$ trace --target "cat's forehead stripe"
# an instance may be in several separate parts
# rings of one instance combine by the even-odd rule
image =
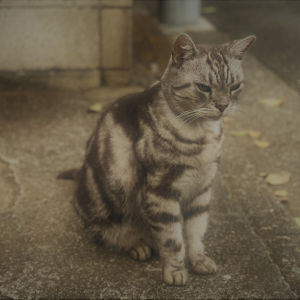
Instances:
[[[211,73],[208,74],[209,78],[209,82],[211,86],[213,84],[213,80],[212,75]]]
[[[214,59],[208,52],[206,55],[206,63],[209,68],[207,69],[209,70],[206,75],[206,79],[211,85],[215,82],[219,80],[218,78],[218,74],[219,72],[218,67],[215,63]]]
[[[207,68],[208,72],[206,73],[207,81],[211,84],[216,83],[220,84],[221,83],[233,84],[235,82],[239,81],[239,74],[235,74],[231,69],[229,60],[226,56],[226,54],[222,48],[206,47],[200,47],[202,51],[201,51],[205,56],[205,60],[207,64]]]
[[[208,54],[207,56],[207,60],[206,60],[211,71],[211,72],[208,73],[209,77],[208,80],[211,84],[213,83],[212,76],[214,77],[217,82],[218,80],[218,71],[217,66],[213,63],[212,62],[212,61],[209,56]]]
[[[230,76],[230,80],[231,78],[230,82],[231,84],[234,83],[235,80],[234,79],[233,73],[231,71]]]
[[[230,71],[228,64],[227,66],[226,78],[226,82],[228,82]]]

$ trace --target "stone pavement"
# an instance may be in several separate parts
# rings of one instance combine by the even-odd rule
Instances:
[[[294,299],[300,298],[300,229],[290,215],[299,216],[296,197],[299,193],[299,137],[297,133],[300,121],[297,116],[300,95],[249,54],[244,63],[246,86],[241,98],[242,113],[233,118],[226,128],[224,150],[220,170],[214,184],[210,222],[206,238],[207,252],[218,264],[219,270],[215,275],[203,276],[192,274],[184,287],[171,287],[162,283],[161,265],[157,256],[144,263],[134,261],[125,254],[94,244],[88,240],[72,207],[72,197],[75,187],[73,182],[56,180],[56,176],[60,171],[80,166],[83,160],[85,144],[99,115],[87,113],[87,107],[96,102],[109,103],[121,95],[139,91],[141,87],[105,88],[80,92],[36,91],[0,91],[0,298],[7,299],[57,298],[72,299],[104,298],[141,299],[247,298]],[[267,186],[264,179],[259,176],[260,172],[272,173],[283,170],[292,173],[291,181],[284,187],[289,192],[292,209],[288,209],[278,202],[272,194],[274,188]],[[257,149],[248,137],[235,137],[230,135],[231,130],[250,130],[261,130],[265,139],[271,142],[271,146],[266,149]],[[261,106],[258,101],[261,97],[274,96],[286,97],[287,101],[282,107],[268,108]]]

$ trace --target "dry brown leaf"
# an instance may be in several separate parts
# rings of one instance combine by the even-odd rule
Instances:
[[[285,197],[278,197],[278,201],[282,203],[289,203],[289,199]]]
[[[285,190],[277,190],[272,193],[277,197],[277,198],[279,202],[284,203],[288,203],[289,201],[288,197],[286,196],[288,196],[288,192]]]
[[[265,172],[261,172],[260,171],[259,176],[265,178],[263,177],[267,177],[268,174]]]
[[[238,137],[242,136],[246,136],[247,135],[247,131],[232,131],[229,133],[233,136],[240,136]]]
[[[270,146],[270,142],[259,140],[253,140],[253,143],[259,148],[264,149]]]
[[[261,132],[253,130],[248,130],[248,132],[247,132],[249,137],[255,140],[259,138],[261,136]]]
[[[285,172],[281,172],[283,173],[277,173],[269,174],[266,178],[267,183],[269,183],[271,185],[281,185],[285,184],[290,181],[291,175],[292,174]]]
[[[283,98],[264,98],[266,99],[261,99],[259,102],[263,105],[268,107],[272,107],[281,106],[286,100]]]
[[[88,112],[92,112],[99,113],[103,110],[103,104],[101,103],[96,103],[92,105],[88,108]]]
[[[294,219],[298,226],[300,227],[300,218],[298,217],[294,217]],[[300,252],[300,251],[299,250],[299,252]]]
[[[286,190],[277,190],[273,192],[274,195],[278,197],[287,197],[288,194]]]
[[[231,122],[232,120],[232,118],[228,117],[224,117],[224,119],[223,119],[225,124],[227,124]]]

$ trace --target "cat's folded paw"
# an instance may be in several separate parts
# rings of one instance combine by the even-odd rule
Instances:
[[[131,257],[136,260],[143,261],[144,261],[150,258],[151,256],[151,250],[149,246],[142,242],[140,242],[131,248],[128,252]]]
[[[177,286],[181,286],[185,284],[187,282],[188,276],[187,270],[183,267],[179,268],[168,267],[164,267],[163,272],[163,280],[166,284],[171,285]]]
[[[192,264],[192,268],[195,273],[202,274],[211,274],[216,272],[217,270],[217,266],[214,261],[210,258],[206,256],[201,260],[199,260],[193,263]]]

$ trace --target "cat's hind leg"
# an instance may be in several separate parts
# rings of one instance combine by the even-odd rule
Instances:
[[[134,259],[140,261],[144,261],[148,260],[151,256],[152,252],[158,252],[155,250],[157,250],[154,243],[153,238],[149,229],[145,224],[141,222],[138,226],[139,230],[132,230],[132,234],[138,237],[140,239],[126,252]]]
[[[151,256],[151,249],[146,243],[141,240],[128,250],[129,255],[135,260],[144,261],[148,260]]]
[[[144,226],[139,226],[139,230],[131,225],[131,223],[121,225],[112,227],[106,232],[105,236],[108,244],[117,246],[117,248],[125,250],[133,259],[140,261],[145,261],[151,257],[151,243],[147,236],[148,236],[147,231],[142,227]]]

